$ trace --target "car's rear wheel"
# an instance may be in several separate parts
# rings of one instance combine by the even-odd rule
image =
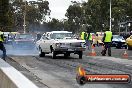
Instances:
[[[131,48],[128,44],[127,47],[127,49],[130,50],[132,49],[132,46]]]
[[[125,45],[125,49],[127,49],[127,45]]]
[[[81,51],[79,51],[78,55],[79,53],[79,59],[82,59],[83,52]]]
[[[121,45],[116,45],[117,50],[118,49],[121,49]]]

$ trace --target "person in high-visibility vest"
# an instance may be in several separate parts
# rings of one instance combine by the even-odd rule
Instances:
[[[3,52],[3,54],[2,59],[5,60],[6,56],[6,50],[3,43],[4,41],[4,36],[3,32],[0,31],[0,50],[4,51]]]
[[[108,28],[107,30],[104,34],[103,40],[104,46],[104,51],[103,49],[101,53],[103,57],[104,56],[106,55],[107,48],[108,50],[108,56],[111,56],[111,44],[113,36],[112,37],[112,33]]]
[[[91,35],[89,28],[87,31],[87,35],[86,44],[89,50],[91,50],[91,49],[92,45],[91,47],[92,41],[92,33]]]
[[[86,40],[87,36],[86,32],[82,31],[84,32],[81,32],[81,38],[82,40]]]

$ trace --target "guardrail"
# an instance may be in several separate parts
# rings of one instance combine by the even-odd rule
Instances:
[[[39,88],[34,84],[21,73],[18,71],[13,67],[0,58],[0,88]]]

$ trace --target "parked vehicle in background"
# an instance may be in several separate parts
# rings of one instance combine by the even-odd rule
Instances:
[[[132,35],[126,39],[127,49],[130,50],[132,49]]]
[[[76,36],[73,36],[72,32],[64,31],[52,31],[50,32],[46,32],[41,38],[41,39],[36,42],[36,45],[40,53],[40,57],[45,56],[45,54],[52,53],[52,58],[56,58],[56,55],[59,54],[64,54],[65,58],[66,57],[70,56],[71,53],[78,54],[80,59],[82,59],[83,52],[86,48],[85,44],[85,40],[79,40],[74,37]]]
[[[12,44],[13,40],[14,42],[15,35],[11,33],[8,35],[7,45],[8,44]]]
[[[112,44],[113,47],[120,48],[124,47],[127,48],[126,42],[124,38],[122,37],[124,36],[117,35],[113,35]]]
[[[10,32],[3,32],[4,36],[4,40],[5,39],[4,41],[5,45],[8,41],[8,37]]]
[[[13,42],[13,47],[16,49],[34,49],[35,45],[35,39],[32,34],[16,34],[15,38]]]
[[[14,39],[16,34],[20,34],[17,32],[3,32],[5,41],[3,42],[6,44],[11,44]]]

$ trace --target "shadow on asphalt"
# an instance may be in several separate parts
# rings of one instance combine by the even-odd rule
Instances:
[[[56,59],[64,59],[62,60],[69,59],[78,59],[80,58],[69,56],[70,57],[65,57],[62,55],[57,55],[56,58],[53,58]],[[43,57],[42,58],[46,59],[44,58],[49,59],[53,59],[52,57],[52,56],[45,55],[47,56]]]

